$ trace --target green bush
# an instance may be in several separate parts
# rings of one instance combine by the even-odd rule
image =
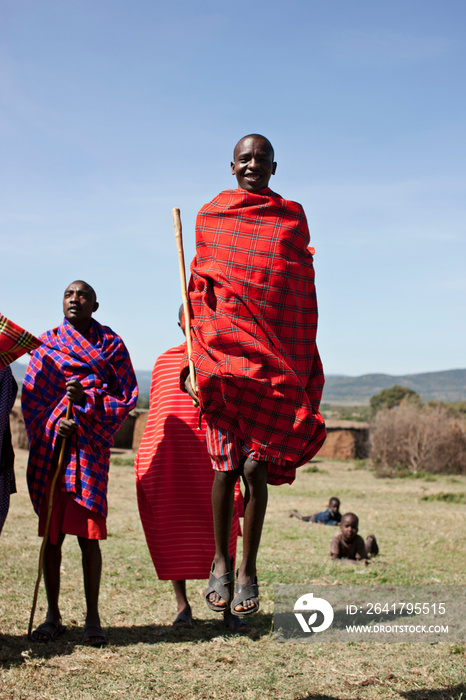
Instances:
[[[389,389],[385,389],[379,393],[371,397],[370,402],[370,406],[373,414],[374,414],[383,409],[390,409],[401,405],[403,403],[409,402],[420,403],[421,401],[419,395],[411,389],[399,385],[395,385]]]

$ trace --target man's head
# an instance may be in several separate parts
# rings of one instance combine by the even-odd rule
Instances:
[[[80,279],[69,284],[65,291],[63,301],[63,308],[64,316],[70,324],[80,332],[85,331],[89,327],[92,315],[99,307],[94,289],[88,284]]]
[[[343,538],[346,542],[353,542],[358,532],[358,517],[353,513],[346,513],[342,518],[340,525],[341,530]]]
[[[251,134],[242,138],[235,146],[231,168],[232,174],[236,176],[239,187],[253,193],[268,186],[271,175],[275,174],[277,165],[274,161],[274,150],[269,140],[265,137],[259,134]]]
[[[184,314],[184,308],[182,303],[179,308],[179,314],[178,312],[179,320],[178,324],[184,335],[185,334],[186,335],[185,331]]]
[[[339,512],[340,504],[340,500],[336,497],[332,497],[329,501],[329,508],[330,512],[334,515]]]

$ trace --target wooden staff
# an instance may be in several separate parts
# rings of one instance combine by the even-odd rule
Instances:
[[[191,384],[194,393],[196,394],[197,390],[194,364],[191,358],[192,353],[191,330],[189,305],[188,301],[185,268],[182,234],[182,229],[179,208],[172,208],[172,215],[174,223],[176,244],[177,246],[181,289],[185,323],[185,333],[186,337],[189,362],[189,372]],[[199,404],[197,400],[193,399],[193,406],[197,407]]]
[[[49,497],[47,516],[44,535],[40,551],[39,560],[38,575],[35,587],[33,600],[28,629],[28,637],[31,638],[34,616],[37,603],[38,593],[42,575],[44,552],[49,533],[53,504],[53,499],[56,482],[63,465],[65,453],[66,442],[66,438],[62,438],[59,456],[58,460],[58,464],[52,479]],[[69,421],[72,416],[72,403],[69,399],[65,418]]]

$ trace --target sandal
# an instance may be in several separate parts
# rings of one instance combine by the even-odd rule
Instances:
[[[194,627],[193,622],[191,610],[192,609],[188,608],[179,613],[175,619],[173,623],[173,628],[190,629]]]
[[[259,588],[257,582],[257,577],[255,577],[254,582],[246,586],[239,583],[236,584],[235,596],[231,604],[231,614],[238,616],[244,616],[253,614],[259,611],[260,605],[258,597],[259,595]],[[253,599],[254,598],[258,599],[252,607],[242,611],[238,611],[234,608],[248,600]]]
[[[83,636],[81,640],[81,644],[98,648],[105,646],[107,643],[107,641],[105,633],[100,625],[86,625]]]
[[[31,636],[32,640],[46,644],[57,639],[61,635],[66,631],[66,627],[60,623],[57,624],[51,621],[46,621],[41,624],[32,632]]]
[[[251,627],[243,620],[240,617],[231,615],[231,611],[230,612],[230,616],[228,619],[224,619],[224,625],[228,630],[234,634],[239,635],[249,635],[253,631]]]
[[[214,574],[214,565],[213,563],[209,578],[208,586],[205,592],[205,601],[210,610],[219,613],[224,612],[230,608],[230,603],[232,595],[232,589],[234,578],[234,571],[232,570],[217,578]],[[217,605],[211,602],[209,598],[211,593],[216,593],[225,601],[225,605]]]

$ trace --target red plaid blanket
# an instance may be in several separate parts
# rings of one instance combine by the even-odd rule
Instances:
[[[73,405],[73,418],[78,425],[78,430],[67,442],[66,465],[62,489],[76,494],[75,500],[82,505],[107,517],[107,488],[110,452],[114,434],[137,401],[138,392],[136,380],[127,349],[120,338],[111,329],[92,320],[89,342],[65,320],[61,326],[43,334],[39,339],[45,344],[34,352],[24,379],[22,394],[22,408],[30,444],[30,452],[27,475],[30,494],[35,511],[39,512],[51,466],[59,420],[65,416],[67,404],[65,384],[69,379],[76,378],[82,383],[86,396],[85,407]]]
[[[318,450],[325,438],[324,422],[318,411],[324,382],[322,368],[316,345],[317,313],[312,251],[308,247],[310,239],[305,214],[300,204],[285,200],[266,187],[257,194],[240,189],[224,191],[200,210],[196,226],[196,255],[191,266],[189,296],[192,313],[193,351],[201,407],[210,423],[233,431],[254,454],[252,458],[265,460],[271,456],[290,470],[309,460]]]
[[[0,368],[5,367],[20,357],[27,352],[31,352],[40,345],[40,341],[34,336],[17,325],[0,313]]]

